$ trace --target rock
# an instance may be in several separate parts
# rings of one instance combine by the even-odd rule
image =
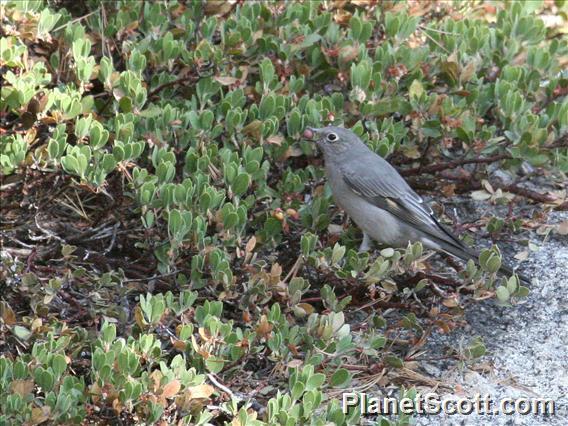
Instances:
[[[542,398],[555,400],[557,414],[550,416],[528,414],[500,415],[484,416],[475,414],[467,415],[438,415],[417,417],[417,425],[537,425],[568,425],[568,300],[566,296],[566,286],[568,279],[568,248],[565,237],[555,236],[546,241],[539,252],[533,254],[524,264],[524,269],[530,275],[537,278],[526,303],[510,307],[499,307],[492,300],[467,307],[466,318],[471,330],[462,329],[449,335],[434,335],[424,349],[433,353],[448,345],[456,347],[463,341],[468,342],[476,336],[481,336],[489,353],[479,361],[480,365],[489,363],[492,367],[489,372],[482,371],[473,364],[462,369],[455,365],[449,367],[447,361],[441,362],[430,361],[425,371],[444,383],[456,384],[455,388],[462,391],[446,393],[444,397],[472,396],[477,393],[490,395],[494,402],[506,398]],[[568,219],[568,212],[555,212],[550,214],[550,223],[558,223]]]

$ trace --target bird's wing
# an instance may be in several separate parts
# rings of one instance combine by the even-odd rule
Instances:
[[[342,168],[343,179],[351,190],[372,204],[390,213],[407,224],[436,239],[440,239],[445,242],[461,249],[467,249],[463,243],[437,221],[430,207],[425,203],[421,197],[412,190],[400,175],[393,169],[394,175],[389,173],[388,178],[374,169],[365,169],[364,174],[346,168]]]

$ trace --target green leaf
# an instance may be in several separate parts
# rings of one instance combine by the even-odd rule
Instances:
[[[519,286],[519,287],[515,295],[516,297],[520,297],[523,298],[528,296],[530,292],[529,288],[528,288],[525,286]]]
[[[221,372],[224,366],[224,361],[223,359],[216,356],[211,356],[206,359],[205,360],[205,365],[208,371],[209,371],[215,374]]]
[[[500,286],[496,288],[496,295],[499,301],[504,302],[505,302],[509,301],[510,297],[510,294],[507,288],[503,286]]]
[[[60,354],[55,354],[52,359],[51,362],[51,367],[56,377],[59,378],[65,371],[67,367],[67,363],[64,356]]]
[[[331,385],[335,387],[345,387],[349,385],[351,381],[351,375],[347,369],[343,368],[339,368],[332,376],[331,381]]]
[[[296,382],[292,387],[291,392],[291,396],[293,400],[298,400],[304,392],[305,390],[305,385],[301,382]]]
[[[321,40],[321,36],[319,34],[315,33],[310,33],[312,34],[307,35],[304,39],[299,46],[301,48],[306,48],[310,47],[315,44]]]
[[[308,391],[313,390],[320,389],[325,382],[325,375],[321,373],[316,373],[310,377],[306,383],[306,390]]]
[[[239,196],[243,194],[247,191],[250,184],[250,175],[246,173],[240,173],[235,179],[233,183],[232,188],[234,193]]]
[[[385,359],[385,362],[389,365],[396,368],[402,368],[404,367],[404,363],[403,360],[396,356],[392,355],[388,355]]]
[[[230,229],[234,227],[238,223],[239,219],[238,215],[234,212],[230,212],[224,217],[223,221],[223,225],[225,229]]]
[[[425,92],[422,84],[419,80],[415,79],[411,84],[409,88],[409,96],[412,98],[420,98],[424,92]]]
[[[52,372],[41,367],[38,367],[34,372],[34,378],[36,383],[41,387],[44,392],[48,392],[52,390],[55,382],[55,378]]]
[[[79,164],[77,160],[74,156],[66,155],[68,156],[64,156],[61,160],[61,163],[63,167],[66,172],[74,174],[78,174],[79,172]]]

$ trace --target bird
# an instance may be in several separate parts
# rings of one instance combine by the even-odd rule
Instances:
[[[363,231],[363,238],[359,251],[363,252],[370,250],[373,240],[389,247],[401,248],[418,241],[427,248],[444,252],[465,261],[472,260],[478,264],[478,253],[469,248],[455,235],[439,222],[430,206],[408,184],[405,180],[391,164],[373,151],[352,131],[343,127],[328,126],[323,128],[306,127],[303,138],[314,141],[323,153],[326,176],[336,203],[357,225]],[[510,276],[516,272],[504,263],[500,266],[500,272]],[[516,274],[523,283],[531,283],[527,276]]]

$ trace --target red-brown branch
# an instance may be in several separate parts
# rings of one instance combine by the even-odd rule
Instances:
[[[433,274],[429,274],[422,272],[417,272],[411,279],[410,277],[409,283],[417,283],[423,279],[428,279],[437,284],[446,286],[456,288],[463,286],[463,283],[450,278],[448,278]],[[463,290],[467,291],[466,289]]]
[[[554,203],[558,199],[553,195],[539,192],[522,187],[517,184],[501,185],[491,181],[491,185],[495,190],[500,189],[505,192],[509,192],[536,202],[549,204]],[[454,192],[460,194],[476,190],[482,189],[482,183],[478,180],[472,179],[468,180],[460,177],[453,177],[446,175],[443,178],[450,181],[458,181]],[[434,182],[431,180],[413,180],[408,182],[414,190],[423,190],[432,191],[436,190],[438,182]],[[565,202],[555,207],[555,210],[568,210],[568,202]]]
[[[426,173],[434,173],[468,164],[485,164],[513,158],[510,154],[499,154],[489,157],[462,159],[441,163],[400,170],[400,174],[404,176],[411,176]]]
[[[505,185],[505,186],[501,187],[502,190],[531,199],[531,200],[543,203],[552,203],[558,199],[554,196],[549,194],[545,194],[522,187],[515,184]]]
[[[464,159],[458,159],[441,163],[415,167],[408,169],[403,169],[399,171],[402,176],[410,176],[423,174],[440,172],[446,170],[451,169],[468,164],[486,164],[504,160],[514,159],[508,152],[487,157]],[[557,138],[557,139],[550,144],[542,147],[544,149],[568,148],[568,133],[565,133]]]

